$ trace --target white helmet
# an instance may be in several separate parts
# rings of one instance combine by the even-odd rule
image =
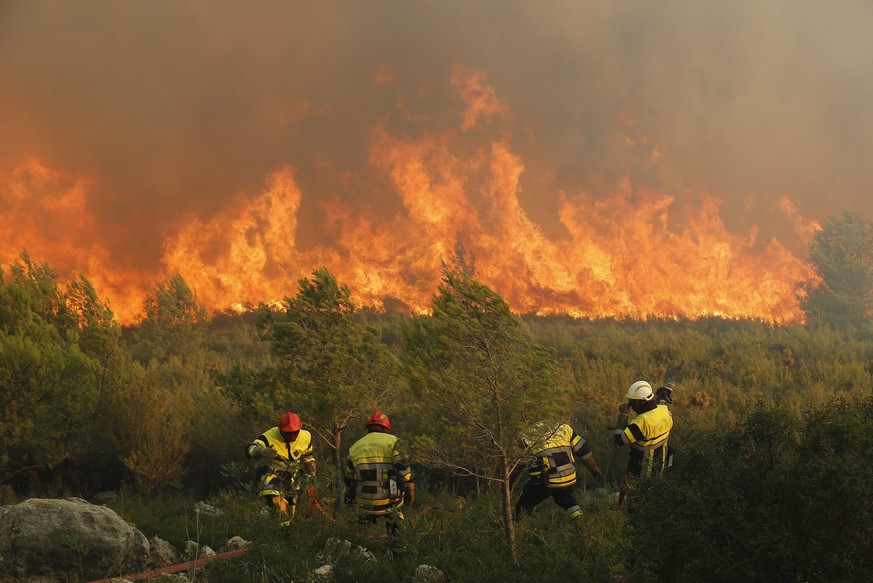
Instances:
[[[654,396],[654,392],[650,384],[646,381],[635,381],[629,388],[626,394],[626,398],[635,400],[650,401]]]

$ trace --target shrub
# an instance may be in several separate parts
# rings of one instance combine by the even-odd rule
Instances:
[[[873,438],[868,428],[873,414],[873,398],[854,402],[836,401],[795,416],[776,406],[760,403],[734,427],[698,432],[685,441],[683,470],[662,480],[642,483],[631,521],[630,538],[638,561],[634,568],[640,577],[649,576],[658,581],[829,581],[863,581],[873,572],[873,559],[869,552],[873,539],[873,467],[869,462]]]

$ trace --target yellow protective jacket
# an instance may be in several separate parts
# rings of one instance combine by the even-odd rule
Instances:
[[[398,448],[398,438],[390,434],[375,431],[368,433],[351,446],[346,462],[345,471],[345,482],[351,490],[349,499],[354,498],[364,513],[374,517],[387,514],[391,509],[402,505],[402,490],[405,485],[412,483],[412,474],[407,457]]]
[[[638,414],[634,418],[621,433],[616,435],[616,444],[621,445],[629,445],[631,449],[628,462],[627,473],[632,476],[657,474],[661,476],[666,468],[667,458],[668,438],[673,425],[672,415],[666,405],[658,405],[653,408]]]
[[[524,441],[529,444],[533,442],[532,455],[536,458],[529,470],[531,480],[535,480],[548,488],[564,488],[574,485],[577,479],[575,461],[576,456],[582,459],[592,455],[590,448],[585,440],[580,436],[567,424],[563,423],[552,431],[545,429],[540,426],[533,428],[532,433],[546,434],[545,438],[528,437]]]
[[[315,470],[315,459],[313,455],[310,432],[306,430],[300,430],[296,440],[292,442],[286,442],[277,426],[273,427],[258,437],[246,447],[246,455],[250,458],[254,457],[254,451],[259,447],[272,447],[278,454],[276,458],[264,458],[259,460],[259,496],[276,496],[281,494],[280,490],[287,487],[296,476],[301,464],[306,468],[307,473],[314,474]],[[283,479],[286,484],[280,485],[279,478]]]

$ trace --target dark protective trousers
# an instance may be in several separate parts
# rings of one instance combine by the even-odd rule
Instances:
[[[516,517],[519,518],[523,512],[530,514],[536,506],[551,496],[557,505],[570,514],[571,518],[576,519],[581,517],[581,510],[576,500],[575,494],[576,484],[561,488],[548,488],[537,482],[533,481],[528,481],[524,487],[515,509]]]

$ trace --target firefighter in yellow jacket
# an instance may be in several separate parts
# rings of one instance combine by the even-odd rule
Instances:
[[[286,411],[280,417],[278,425],[270,429],[251,442],[246,449],[246,457],[259,460],[257,475],[259,496],[263,497],[267,505],[276,509],[284,519],[283,524],[289,524],[294,515],[298,493],[300,489],[298,482],[300,469],[306,479],[314,479],[316,472],[316,463],[312,453],[311,432],[302,429],[302,424],[298,415],[290,411]]]
[[[376,411],[366,422],[367,434],[350,447],[345,467],[346,503],[358,505],[360,523],[373,522],[384,517],[392,551],[396,554],[406,550],[401,533],[403,517],[401,509],[404,505],[411,506],[414,500],[414,487],[409,461],[399,446],[397,437],[390,434],[391,426],[388,416]]]
[[[580,459],[592,475],[598,480],[602,479],[602,473],[587,442],[572,429],[570,425],[563,423],[557,425],[541,423],[533,427],[529,435],[524,437],[523,444],[531,450],[534,460],[529,469],[529,478],[516,505],[515,512],[517,518],[524,512],[530,514],[537,505],[550,496],[566,512],[574,523],[579,524],[584,515],[576,500],[575,493],[577,480],[576,465],[576,458]]]
[[[616,446],[630,446],[626,473],[619,495],[619,506],[621,506],[626,494],[626,486],[628,479],[643,476],[661,476],[666,470],[669,462],[668,449],[669,434],[673,426],[672,415],[667,406],[655,398],[655,392],[647,381],[636,381],[629,388],[626,394],[628,401],[619,407],[619,413],[614,432]],[[634,411],[635,417],[628,423],[628,410]]]

